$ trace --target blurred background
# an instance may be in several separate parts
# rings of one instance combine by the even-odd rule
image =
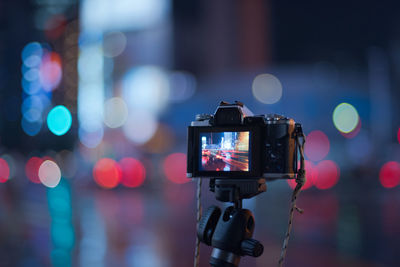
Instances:
[[[303,215],[296,214],[285,266],[399,266],[400,236],[400,15],[400,5],[395,1],[291,1],[109,0],[1,0],[0,7],[0,266],[107,266],[184,267],[192,265],[195,241],[195,182],[186,179],[186,128],[198,113],[213,113],[220,101],[242,100],[255,114],[282,113],[302,123],[307,136],[306,153],[307,183],[297,205],[306,211]],[[254,212],[256,220],[255,237],[263,242],[266,252],[258,259],[243,257],[240,266],[276,266],[287,225],[289,202],[293,184],[286,181],[268,183],[268,191],[243,203]],[[204,182],[203,206],[218,204]],[[211,249],[201,245],[201,266],[207,266]]]

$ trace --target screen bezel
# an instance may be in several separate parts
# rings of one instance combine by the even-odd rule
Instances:
[[[255,126],[220,126],[216,127],[210,126],[203,126],[201,127],[192,127],[194,131],[193,132],[192,140],[193,148],[192,152],[194,156],[192,161],[193,167],[193,177],[235,178],[252,177],[259,177],[262,173],[260,166],[260,146],[257,146],[257,143],[260,144],[260,128]],[[201,160],[201,156],[200,133],[208,133],[211,132],[249,132],[249,171],[208,171],[200,170]]]

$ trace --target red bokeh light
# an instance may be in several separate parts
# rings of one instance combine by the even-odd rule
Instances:
[[[359,117],[358,123],[355,129],[352,131],[348,133],[346,133],[339,131],[343,136],[350,139],[353,138],[358,135],[361,129],[362,123],[361,124],[361,120]]]
[[[305,190],[311,187],[312,187],[314,180],[316,179],[317,171],[314,164],[311,161],[305,160],[306,181],[307,182],[303,185],[302,190]],[[294,189],[296,185],[295,179],[288,179],[287,181],[289,185],[292,189]]]
[[[310,160],[314,161],[318,161],[324,159],[328,153],[330,148],[330,143],[328,137],[322,131],[316,130],[311,132],[306,136],[305,150],[305,154]]]
[[[101,158],[95,165],[93,170],[93,174],[95,182],[99,185],[104,188],[108,188],[108,189],[116,187],[119,183],[121,179],[121,170],[118,164],[113,159],[107,158]]]
[[[31,182],[39,184],[41,183],[39,178],[38,173],[40,167],[44,160],[38,157],[33,157],[29,159],[27,163],[26,162],[25,171],[26,175]]]
[[[390,162],[385,163],[382,167],[379,174],[379,178],[381,183],[383,187],[388,188],[392,188],[400,184],[400,163],[394,161],[390,161]]]
[[[49,52],[43,57],[42,62],[40,69],[40,78],[41,84],[46,91],[51,91],[55,89],[59,84],[61,80],[62,76],[61,58],[59,54],[55,52]]]
[[[10,169],[8,164],[7,161],[1,158],[0,159],[0,183],[4,183],[9,179],[10,175]]]
[[[132,158],[127,158],[124,158],[119,161],[119,165],[121,169],[122,174],[121,181],[122,184],[127,187],[138,187],[143,184],[144,180],[145,180],[146,172],[144,165],[139,160]]]
[[[397,135],[398,141],[400,144],[400,127],[399,127]]]
[[[328,189],[334,186],[338,182],[340,174],[340,172],[339,168],[335,162],[331,160],[326,160],[319,162],[316,166],[317,174],[314,180],[314,185],[319,189]]]
[[[178,184],[182,184],[190,181],[186,176],[186,155],[183,153],[173,153],[166,157],[163,164],[163,169],[167,179],[173,182]]]

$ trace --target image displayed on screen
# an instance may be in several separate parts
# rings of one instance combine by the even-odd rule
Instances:
[[[249,131],[245,132],[214,132],[200,133],[201,161],[200,171],[249,171]]]

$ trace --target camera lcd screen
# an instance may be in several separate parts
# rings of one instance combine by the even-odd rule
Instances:
[[[241,171],[245,172],[249,171],[249,131],[242,131],[240,132],[201,132],[199,137],[201,158],[199,169],[201,171],[219,171],[223,172],[236,171]]]

